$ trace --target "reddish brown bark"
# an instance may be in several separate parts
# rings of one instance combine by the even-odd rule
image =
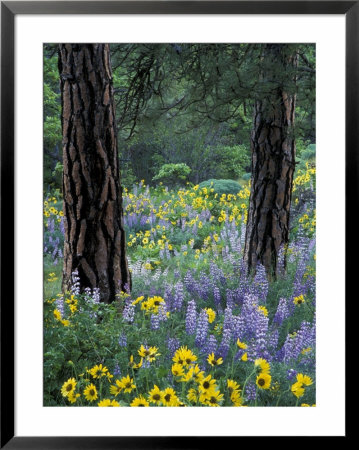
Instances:
[[[289,225],[291,198],[295,163],[295,145],[294,132],[295,106],[296,98],[295,93],[288,93],[285,87],[279,82],[273,84],[273,89],[259,100],[255,101],[254,112],[254,120],[251,138],[252,164],[251,192],[246,233],[244,256],[249,272],[254,272],[258,263],[263,264],[269,277],[275,278],[277,271],[277,260],[280,247],[288,243],[289,235]],[[265,57],[269,58],[278,65],[282,64],[282,70],[288,72],[296,63],[296,56],[283,55],[283,45],[272,45],[268,44],[265,49]],[[263,78],[270,79],[275,79],[275,73],[266,73]]]
[[[119,291],[124,289],[125,284],[130,284],[130,276],[126,259],[121,190],[119,176],[115,114],[109,48],[109,44],[59,44],[59,68],[61,80],[63,148],[63,185],[65,232],[63,278],[63,290],[69,290],[71,286],[71,275],[73,271],[78,270],[82,288],[99,288],[102,302],[112,302]]]

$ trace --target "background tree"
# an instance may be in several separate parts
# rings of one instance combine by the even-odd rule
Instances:
[[[72,273],[77,269],[82,288],[99,288],[102,302],[112,302],[119,291],[124,289],[126,284],[130,284],[130,276],[126,259],[121,190],[120,185],[115,114],[109,44],[59,44],[59,65],[62,107],[63,165],[63,187],[65,231],[63,278],[63,290],[69,290],[72,283]]]

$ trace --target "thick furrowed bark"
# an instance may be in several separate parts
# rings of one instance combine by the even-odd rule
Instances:
[[[295,95],[286,93],[283,88],[279,88],[264,100],[256,102],[254,110],[254,121],[251,139],[252,161],[252,171],[250,205],[249,206],[244,255],[249,273],[254,272],[258,263],[263,264],[270,278],[275,278],[277,271],[277,260],[280,247],[288,243],[289,235],[289,220],[293,178],[295,166],[295,143],[294,134]],[[287,64],[293,64],[293,60]]]
[[[63,290],[70,290],[72,272],[78,270],[81,286],[100,289],[101,301],[110,302],[114,300],[117,293],[130,283],[130,279],[125,250],[125,237],[123,225],[122,198],[120,187],[111,68],[109,54],[109,46],[105,44],[59,44],[59,69],[61,78],[63,145],[63,162],[64,166],[63,183],[65,230],[63,281]]]

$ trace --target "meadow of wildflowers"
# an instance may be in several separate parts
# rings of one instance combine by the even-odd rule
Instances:
[[[189,185],[173,191],[164,186],[148,187],[142,182],[124,191],[124,219],[133,286],[131,292],[124,290],[112,304],[100,304],[98,291],[82,290],[75,272],[71,292],[61,294],[63,227],[62,200],[59,191],[48,193],[44,203],[44,405],[53,406],[315,406],[315,169],[307,165],[306,169],[297,171],[293,189],[290,244],[281,251],[278,280],[268,282],[263,266],[258,267],[254,278],[247,277],[242,259],[250,186],[246,185],[236,194],[217,194],[213,188]]]

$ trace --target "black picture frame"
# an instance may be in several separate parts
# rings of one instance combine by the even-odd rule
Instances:
[[[14,401],[14,283],[15,279],[14,268],[14,179],[14,63],[15,57],[14,50],[15,16],[19,14],[338,14],[345,15],[346,23],[346,214],[346,299],[348,297],[355,280],[354,271],[357,263],[351,255],[355,255],[358,247],[357,226],[352,216],[358,204],[358,188],[359,136],[357,132],[359,121],[359,1],[234,1],[73,1],[1,1],[1,206],[0,215],[1,237],[1,357],[1,433],[0,448],[13,449],[70,449],[87,448],[91,449],[104,448],[108,449],[123,448],[196,448],[223,443],[223,437],[55,437],[22,437],[14,435],[15,412]],[[349,328],[346,320],[346,336]],[[345,437],[349,437],[347,426],[347,432]],[[350,243],[347,236],[351,236]]]

